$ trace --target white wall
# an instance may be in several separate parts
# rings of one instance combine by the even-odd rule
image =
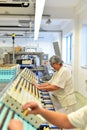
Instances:
[[[82,24],[87,24],[87,6],[84,10],[84,7],[83,9],[79,14],[77,13],[74,18],[73,24],[71,24],[73,25],[69,24],[63,29],[63,37],[72,31],[73,31],[73,36],[74,34],[73,39],[73,61],[72,66],[68,65],[65,66],[68,66],[71,70],[72,68],[73,80],[74,86],[76,91],[77,91],[87,98],[87,70],[86,68],[82,68],[81,65],[81,57],[82,41]],[[87,4],[86,2],[85,4]]]
[[[82,36],[81,38],[82,34],[82,26],[83,24],[87,24],[87,12],[86,14],[87,10],[87,7],[80,15],[79,19],[80,23],[80,35],[79,33],[80,37],[79,35],[80,40],[78,41],[80,41],[79,52],[79,60],[78,73],[78,91],[86,97],[87,97],[87,81],[86,83],[87,79],[87,69],[86,68],[82,68],[81,65],[81,55],[82,41]]]

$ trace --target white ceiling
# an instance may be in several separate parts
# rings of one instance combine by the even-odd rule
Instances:
[[[34,0],[0,0],[1,5],[3,3],[9,4],[8,3],[12,4],[18,3],[16,4],[21,3],[20,1],[29,1],[29,7],[8,7],[0,6],[0,37],[4,37],[2,38],[8,37],[13,33],[14,33],[20,37],[23,38],[26,36],[26,37],[31,36],[31,38],[33,38],[34,26],[35,11],[35,7],[36,1]],[[46,0],[44,10],[42,19],[40,28],[39,37],[42,41],[44,39],[49,40],[50,38],[50,35],[53,36],[53,38],[56,37],[58,32],[62,31],[62,25],[66,24],[68,22],[72,22],[72,20],[74,16],[74,10],[77,5],[78,5],[81,0]],[[46,22],[49,18],[51,19],[51,23],[49,24],[46,23]],[[27,2],[22,2],[23,3],[27,4]],[[19,1],[20,2],[13,2],[15,1]],[[53,34],[55,35],[52,35]],[[51,38],[52,39],[52,37]]]
[[[82,0],[47,0],[46,2],[46,6],[50,7],[54,7],[52,6],[57,7],[74,7]]]

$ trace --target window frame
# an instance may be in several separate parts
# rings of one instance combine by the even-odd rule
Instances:
[[[64,41],[66,41],[64,43],[66,48],[65,49],[67,50],[64,51],[65,55],[65,57],[63,56],[65,60],[64,62],[67,64],[70,64],[71,66],[72,62],[72,51],[73,37],[73,33],[70,33],[64,37]]]

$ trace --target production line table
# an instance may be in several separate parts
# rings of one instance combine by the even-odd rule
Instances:
[[[50,130],[57,130],[61,129],[57,127],[50,124],[44,119],[39,115],[30,115],[27,117],[23,117],[23,112],[22,114],[21,109],[22,105],[30,100],[30,101],[34,101],[38,103],[40,105],[46,109],[52,110],[55,111],[55,109],[50,97],[49,93],[46,91],[39,91],[31,84],[32,80],[35,82],[36,82],[36,78],[35,74],[31,71],[29,69],[25,68],[15,79],[14,81],[9,84],[3,92],[3,93],[0,97],[0,109],[1,113],[0,118],[1,125],[0,128],[1,130],[5,130],[5,128],[7,128],[8,123],[11,118],[16,118],[22,120],[24,126],[24,130],[29,130],[27,129],[33,130],[37,129],[42,130],[42,126],[43,127],[43,130],[45,130],[44,128],[47,127],[49,127]]]

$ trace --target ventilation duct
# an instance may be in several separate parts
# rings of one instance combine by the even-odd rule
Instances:
[[[19,23],[20,27],[27,27],[31,29],[34,29],[34,20],[19,20]]]

